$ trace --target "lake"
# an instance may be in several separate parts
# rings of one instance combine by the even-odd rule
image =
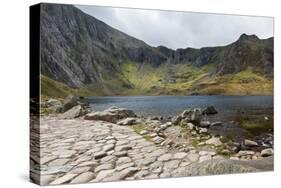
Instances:
[[[188,108],[204,108],[208,106],[214,106],[220,113],[229,116],[235,115],[238,111],[246,113],[250,115],[265,114],[272,114],[273,110],[273,96],[106,96],[104,97],[89,97],[88,100],[91,106],[94,110],[103,110],[113,106],[121,107],[129,109],[134,111],[137,115],[150,116],[162,116],[166,117],[173,116],[180,114],[184,110]]]
[[[225,134],[229,133],[233,135],[237,134],[241,138],[245,135],[249,136],[249,132],[242,129],[238,126],[234,126],[232,122],[242,115],[250,119],[259,119],[262,121],[265,117],[272,116],[273,112],[273,96],[106,96],[100,97],[88,97],[87,99],[92,109],[98,111],[106,109],[112,106],[123,107],[134,111],[138,116],[161,116],[165,118],[172,117],[179,114],[189,108],[205,108],[209,106],[214,106],[219,114],[203,117],[207,120],[212,121],[223,121],[223,126],[211,128],[212,132],[221,134],[222,132]]]

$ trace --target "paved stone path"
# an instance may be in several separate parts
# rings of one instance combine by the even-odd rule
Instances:
[[[200,151],[178,152],[180,151],[169,152],[167,148],[156,145],[152,142],[145,140],[142,136],[137,134],[131,127],[118,125],[106,122],[98,121],[89,121],[81,119],[62,120],[52,117],[41,117],[40,134],[40,158],[38,155],[38,149],[31,149],[32,163],[31,175],[41,173],[40,180],[37,180],[43,185],[50,184],[79,183],[107,181],[160,178],[163,177],[173,177],[181,171],[185,171],[188,166],[193,163],[218,158],[213,152]],[[38,146],[36,142],[39,130],[34,129],[31,133],[31,145]]]

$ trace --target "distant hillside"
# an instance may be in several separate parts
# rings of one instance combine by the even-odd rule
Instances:
[[[76,7],[69,5],[48,4],[42,3],[41,8],[41,71],[42,77],[41,81],[45,89],[41,92],[45,95],[61,96],[74,91],[83,95],[169,95],[208,94],[249,95],[272,95],[273,65],[273,38],[261,40],[257,36],[242,34],[238,40],[231,44],[225,46],[196,49],[191,48],[172,50],[163,46],[151,47],[144,42],[119,31],[97,19],[84,13]],[[63,86],[55,92],[48,91],[59,86]]]

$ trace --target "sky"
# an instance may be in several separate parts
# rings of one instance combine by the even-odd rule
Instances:
[[[198,48],[210,46],[221,46],[229,44],[237,40],[241,34],[245,33],[249,35],[256,34],[260,39],[268,38],[273,36],[273,18],[269,17],[245,16],[239,16],[216,14],[167,11],[120,8],[102,7],[94,6],[76,5],[77,8],[90,15],[127,34],[143,41],[152,46],[156,47],[161,45],[172,49],[185,48],[189,47]]]

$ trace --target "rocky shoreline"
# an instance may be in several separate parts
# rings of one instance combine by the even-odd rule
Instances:
[[[40,147],[42,156],[37,156],[35,151],[31,158],[33,163],[32,173],[36,178],[36,173],[44,174],[40,180],[33,178],[37,181],[41,184],[51,184],[74,183],[121,180],[126,179],[146,179],[153,178],[232,173],[273,170],[273,135],[268,134],[265,140],[259,141],[246,139],[239,143],[219,135],[212,134],[208,129],[213,126],[221,126],[222,122],[211,122],[202,117],[220,112],[211,106],[205,109],[187,109],[177,116],[173,117],[168,121],[158,117],[138,117],[132,110],[116,107],[112,107],[103,111],[91,111],[88,104],[80,97],[70,96],[62,101],[51,99],[42,104],[42,110],[51,109],[56,114],[43,114],[40,119],[41,123],[40,127],[33,125],[34,135],[40,129],[41,143]],[[228,169],[220,170],[223,165],[228,166]],[[124,160],[124,165],[118,164],[119,160]],[[212,170],[205,170],[211,166]]]

